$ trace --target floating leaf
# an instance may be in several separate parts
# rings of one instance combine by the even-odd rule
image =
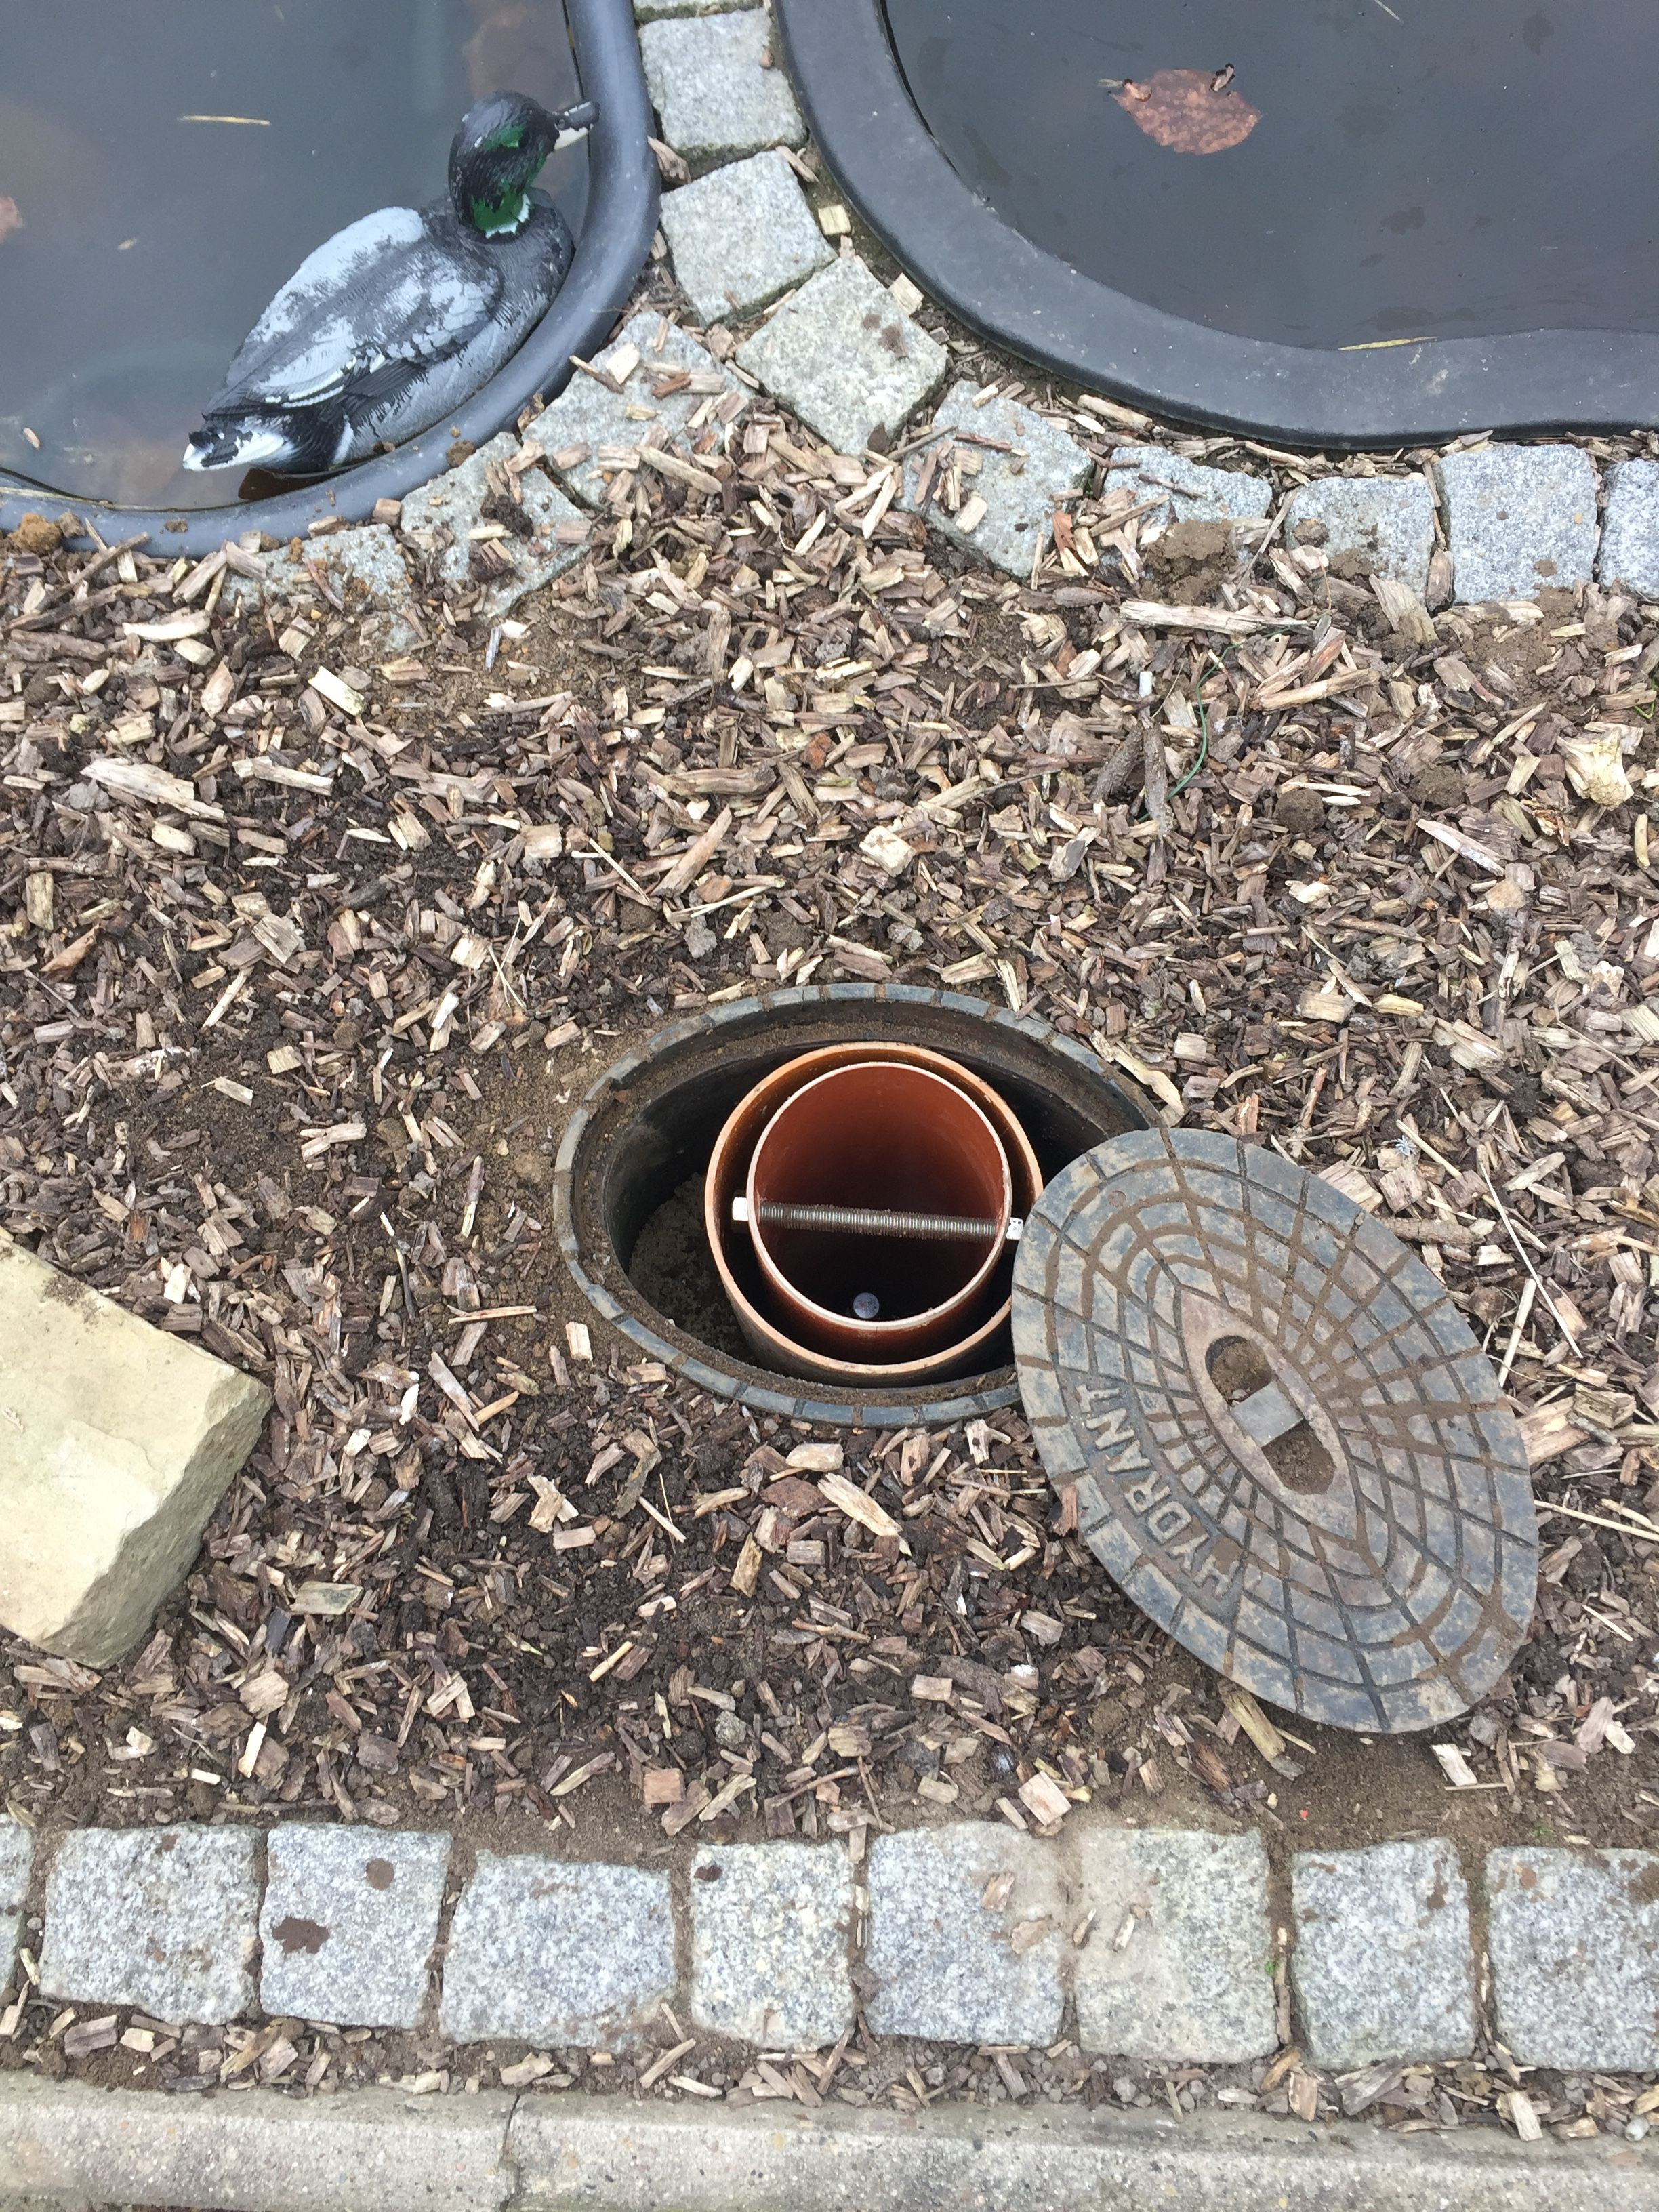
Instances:
[[[1218,154],[1243,142],[1261,119],[1259,112],[1225,84],[1230,71],[1161,70],[1145,81],[1127,81],[1113,97],[1144,132],[1170,150],[1196,155]]]

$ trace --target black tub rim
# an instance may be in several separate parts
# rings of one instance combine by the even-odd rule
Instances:
[[[998,1006],[957,991],[911,985],[846,982],[781,988],[702,1009],[652,1032],[605,1067],[577,1101],[564,1125],[555,1158],[551,1188],[553,1223],[558,1249],[576,1285],[599,1318],[646,1356],[712,1395],[793,1421],[845,1429],[939,1425],[981,1417],[1019,1402],[1018,1387],[1012,1363],[997,1370],[994,1386],[968,1391],[949,1382],[882,1395],[872,1391],[838,1399],[817,1385],[763,1369],[705,1346],[696,1351],[663,1334],[624,1304],[587,1266],[577,1226],[574,1176],[587,1133],[599,1114],[642,1067],[681,1048],[718,1040],[720,1032],[767,1016],[830,1006],[936,1009],[969,1018],[1045,1048],[1121,1099],[1128,1114],[1149,1127],[1161,1123],[1159,1109],[1132,1080],[1039,1015]]]
[[[143,536],[148,555],[198,559],[251,530],[280,541],[305,537],[315,521],[367,522],[378,500],[402,498],[447,471],[453,437],[479,447],[514,422],[534,396],[551,400],[569,380],[572,355],[592,356],[602,344],[627,304],[655,234],[659,204],[659,175],[647,142],[652,122],[630,0],[564,0],[583,97],[599,102],[601,113],[589,137],[589,198],[582,232],[568,279],[541,321],[497,374],[460,407],[389,454],[376,455],[320,483],[264,499],[195,510],[126,507],[41,486],[0,470],[0,534],[12,532],[27,512],[78,518],[78,543],[91,544],[88,525],[108,544]]]
[[[973,328],[1046,369],[1151,413],[1308,449],[1352,450],[1443,441],[1477,431],[1627,430],[1659,421],[1659,334],[1554,330],[1345,352],[1298,348],[1224,333],[1153,308],[1080,273],[1031,243],[970,191],[930,133],[912,99],[888,34],[883,0],[775,0],[787,63],[811,133],[848,199],[923,289]]]

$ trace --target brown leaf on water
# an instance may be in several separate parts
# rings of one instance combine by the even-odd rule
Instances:
[[[15,200],[9,196],[0,195],[0,243],[3,242],[12,233],[22,227],[22,219]]]
[[[1114,98],[1141,130],[1164,147],[1182,153],[1206,155],[1225,151],[1244,141],[1261,119],[1259,112],[1232,88],[1218,90],[1216,72],[1176,70],[1158,71],[1146,81],[1127,81]]]

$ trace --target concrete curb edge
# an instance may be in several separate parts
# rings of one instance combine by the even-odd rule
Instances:
[[[1184,2212],[1659,2212],[1659,2161],[1617,2140],[1525,2145],[1491,2131],[1402,2136],[1361,2123],[1314,2128],[1248,2115],[1164,2116],[1042,2108],[991,2113],[978,2106],[941,2106],[914,2118],[879,2111],[658,2108],[580,2095],[422,2097],[384,2088],[299,2100],[269,2089],[188,2099],[12,2076],[0,2077],[0,2212],[90,2212],[105,2206],[190,2206],[202,2212],[727,2212],[735,2205],[802,2212],[927,2212],[994,2206],[1000,2212],[1138,2212],[1150,2203]]]

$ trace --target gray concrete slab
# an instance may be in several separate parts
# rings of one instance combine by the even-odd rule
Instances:
[[[684,18],[722,13],[737,9],[759,7],[763,0],[633,0],[635,21],[641,24],[666,18]]]
[[[1343,554],[1356,556],[1370,571],[1410,586],[1421,597],[1426,587],[1428,567],[1435,544],[1435,502],[1428,484],[1421,476],[1401,477],[1323,477],[1298,489],[1290,498],[1285,526],[1287,540],[1297,543],[1302,523],[1323,526],[1322,549],[1333,561]]]
[[[939,387],[949,366],[946,350],[899,307],[890,294],[855,254],[839,258],[801,287],[738,352],[738,363],[839,452],[857,456],[866,448],[878,428],[890,439]]]
[[[48,1872],[40,1978],[43,1992],[68,2002],[139,2006],[165,2022],[218,2024],[235,2019],[251,2006],[258,1901],[255,1832],[244,1829],[185,1826],[142,1830],[82,1829],[62,1838]]]
[[[676,1986],[674,1929],[667,1874],[611,1864],[568,1863],[532,1854],[506,1856],[481,1850],[475,1870],[454,1911],[445,1961],[440,2019],[442,2033],[459,2044],[491,2037],[514,2037],[534,2043],[626,2048]]]
[[[999,398],[976,407],[979,387],[967,380],[952,386],[934,415],[934,427],[961,434],[939,441],[939,451],[922,447],[906,465],[903,501],[951,539],[1018,577],[1029,577],[1037,550],[1050,542],[1054,509],[1061,495],[1079,489],[1092,466],[1088,455],[1064,430],[1020,404]],[[953,514],[941,498],[951,459],[961,477],[962,506]],[[926,503],[918,507],[930,452],[933,458]],[[976,516],[968,528],[959,518]]]
[[[939,2207],[994,2207],[1003,2212],[1659,2212],[1659,2160],[1619,2138],[1522,2144],[1492,2128],[1408,2135],[1366,2124],[1306,2127],[1245,2114],[1142,2112],[937,2104],[915,2115],[828,2104],[817,2112],[774,2101],[753,2108],[572,2093],[415,2096],[383,2087],[301,2100],[276,2088],[189,2099],[10,2073],[0,2076],[0,2212],[88,2212],[112,2206],[190,2206],[211,2212],[499,2212],[510,2201],[520,2212],[732,2212],[733,2205],[787,2205],[792,2212],[939,2212]]]
[[[748,398],[748,388],[721,368],[707,349],[655,311],[644,311],[632,318],[594,365],[613,373],[627,367],[620,393],[580,371],[537,420],[532,434],[569,492],[590,507],[602,503],[609,479],[630,463],[631,451],[646,442],[690,455],[694,439],[685,425],[712,400],[735,391]],[[682,373],[692,380],[683,389],[656,397],[653,386]],[[586,457],[562,465],[553,457],[586,447]]]
[[[816,2048],[835,2042],[854,2022],[848,1951],[854,1884],[845,1847],[775,1841],[763,1844],[712,1847],[697,1853],[689,1882],[692,1936],[691,2004],[693,2020],[702,2028],[765,2047]]]
[[[733,2207],[789,2207],[789,2212],[1646,2212],[1659,2203],[1659,2160],[1637,2156],[1622,2140],[1522,2145],[1486,2129],[1411,2137],[1367,2126],[1307,2127],[1243,2115],[1093,2112],[1039,2103],[1018,2110],[944,2104],[909,2115],[829,2105],[815,2113],[775,2101],[745,2112],[724,2106],[613,2105],[577,2094],[521,2101],[508,2136],[526,2212],[731,2212]]]
[[[1079,2039],[1085,2049],[1134,2058],[1238,2063],[1271,2052],[1277,2045],[1266,1853],[1259,1833],[1220,1836],[1193,1832],[1096,1828],[1076,1837],[1077,1913],[1097,1915],[1088,1942],[1078,1954],[1074,1971]]]
[[[1593,1852],[1514,1846],[1491,1853],[1486,1862],[1489,1937],[1498,2034],[1520,2063],[1528,2065],[1611,2072],[1659,2070],[1659,1854],[1632,1850]]]
[[[743,155],[775,145],[800,146],[805,137],[805,125],[787,74],[775,53],[775,33],[764,10],[752,9],[647,21],[640,35],[648,89],[666,143],[691,160]]]
[[[1446,456],[1437,465],[1459,602],[1534,600],[1543,588],[1568,588],[1592,579],[1598,544],[1597,487],[1595,468],[1588,455],[1577,447],[1496,445]]]
[[[1605,586],[1620,583],[1646,600],[1659,599],[1659,462],[1635,459],[1614,463],[1608,471],[1608,496],[1603,520],[1597,574]]]
[[[155,2091],[109,2091],[77,2080],[51,2083],[9,2072],[0,2076],[0,2212],[108,2212],[108,2207],[191,2207],[198,2212],[500,2212],[515,2186],[505,2137],[514,2100],[507,2093],[419,2097],[385,2087],[303,2099],[274,2091],[172,2097]]]
[[[782,152],[769,150],[714,170],[663,197],[660,221],[671,250],[675,274],[704,325],[748,316],[835,258]]]
[[[512,565],[507,574],[487,582],[479,605],[486,619],[497,620],[527,593],[545,585],[584,556],[590,526],[588,518],[555,486],[540,467],[530,467],[518,477],[523,501],[518,509],[528,524],[528,535],[510,527],[495,539]],[[437,572],[446,581],[460,582],[471,577],[475,531],[494,527],[481,513],[489,492],[489,472],[518,456],[520,441],[505,431],[477,450],[466,462],[424,484],[403,501],[400,526],[405,536],[435,556]]]
[[[1059,2032],[1062,2000],[1060,1976],[1064,1911],[1056,1854],[1001,1823],[965,1823],[882,1836],[872,1845],[868,1861],[869,1923],[864,1964],[878,1987],[865,2006],[873,2032],[972,2043],[1048,2044]]]
[[[416,2028],[428,1996],[429,1965],[437,1935],[451,1838],[447,1833],[294,1824],[271,1829],[267,1838],[267,1883],[261,1917],[261,2000],[268,2015],[289,2014],[339,2025]]]
[[[1383,2059],[1427,2060],[1464,2057],[1473,2049],[1474,2032],[1474,1974],[1467,1891],[1455,1847],[1445,1839],[1391,1844],[1360,1850],[1297,1855],[1291,1863],[1294,1944],[1291,1956],[1291,1983],[1302,2024],[1304,2046],[1316,2066],[1351,2069]]]

